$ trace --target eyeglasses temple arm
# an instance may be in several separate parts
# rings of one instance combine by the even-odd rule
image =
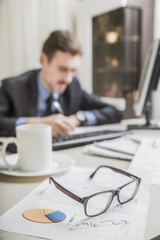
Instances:
[[[100,166],[88,177],[91,179],[92,179],[98,170],[103,167],[105,168],[109,168],[116,172],[123,174],[134,179],[137,179],[140,183],[141,180],[142,179],[134,175],[124,171],[123,170],[108,166],[104,165]]]
[[[74,194],[65,188],[57,182],[51,177],[49,177],[49,182],[51,182],[52,181],[56,187],[58,189],[65,194],[75,200],[83,204],[84,200],[85,199],[81,198],[78,196]]]

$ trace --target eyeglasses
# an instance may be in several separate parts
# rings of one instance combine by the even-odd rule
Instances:
[[[91,179],[93,178],[99,169],[104,168],[108,168],[118,173],[126,176],[131,178],[131,180],[127,183],[121,186],[116,189],[104,191],[99,192],[82,198],[76,195],[67,189],[65,188],[57,182],[51,177],[49,177],[49,184],[53,183],[54,184],[56,188],[76,201],[84,205],[84,211],[86,215],[86,216],[91,217],[97,216],[107,211],[107,210],[110,206],[112,202],[114,197],[117,196],[118,201],[120,204],[124,204],[132,200],[135,196],[138,190],[141,180],[142,179],[122,170],[112,167],[104,165],[103,166],[99,166],[89,177]]]

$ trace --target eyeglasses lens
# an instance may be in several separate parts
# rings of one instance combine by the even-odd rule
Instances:
[[[120,190],[118,195],[120,203],[124,203],[132,199],[135,195],[137,191],[138,187],[138,181],[134,181],[130,183],[124,187]]]
[[[107,192],[103,193],[97,194],[89,198],[87,202],[86,208],[86,212],[88,216],[92,216],[97,215],[101,213],[110,206],[110,204],[112,200],[112,193],[110,192]]]

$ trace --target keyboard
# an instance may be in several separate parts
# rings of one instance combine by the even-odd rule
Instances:
[[[90,144],[96,141],[109,140],[120,137],[124,135],[130,133],[127,131],[114,131],[106,130],[102,131],[102,130],[100,131],[88,132],[77,134],[70,135],[66,135],[61,137],[54,137],[52,140],[52,146],[53,150],[58,150],[68,148]]]
[[[109,140],[113,139],[118,138],[131,132],[127,131],[117,131],[107,130],[101,131],[103,130],[97,130],[99,131],[95,131],[82,133],[70,135],[67,135],[59,137],[53,137],[52,140],[52,149],[55,150],[59,150],[83,145],[90,144],[96,141]],[[11,144],[8,145],[7,150],[14,153],[18,151],[17,150],[16,145],[11,143]]]

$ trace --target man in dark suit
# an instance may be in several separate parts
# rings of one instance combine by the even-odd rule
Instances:
[[[56,31],[51,33],[47,40],[44,43],[40,57],[41,69],[27,72],[19,76],[7,79],[2,82],[0,89],[0,136],[9,136],[15,134],[15,126],[26,123],[46,123],[52,125],[52,136],[67,134],[78,126],[83,125],[97,125],[111,123],[115,123],[121,121],[122,117],[121,113],[114,107],[103,102],[96,96],[88,93],[82,89],[78,80],[74,75],[80,64],[81,50],[79,43],[72,34],[67,31]],[[55,101],[58,105],[58,108],[54,106]]]

